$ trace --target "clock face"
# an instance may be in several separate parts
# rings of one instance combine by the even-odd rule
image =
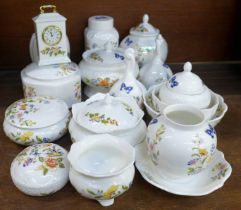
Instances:
[[[50,45],[48,46],[53,46],[58,44],[61,41],[62,37],[62,33],[60,28],[56,26],[48,26],[43,30],[42,34],[42,38],[45,44]]]

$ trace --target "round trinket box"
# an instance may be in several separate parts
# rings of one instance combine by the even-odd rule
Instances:
[[[25,145],[29,145],[41,143],[52,142],[60,138],[67,132],[67,128],[69,120],[71,115],[65,102],[61,100],[48,97],[30,97],[15,102],[7,108],[3,125],[4,131],[7,136],[13,141],[18,144]]]
[[[60,146],[52,143],[42,143],[44,144],[33,145],[26,148],[16,156],[11,165],[10,171],[12,180],[17,188],[24,193],[28,195],[35,196],[43,196],[51,194],[61,189],[68,182],[69,164],[67,158],[67,151]]]

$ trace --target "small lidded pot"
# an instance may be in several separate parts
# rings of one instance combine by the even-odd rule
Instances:
[[[117,138],[106,134],[94,135],[86,137],[81,141],[72,144],[68,157],[71,166],[69,174],[70,182],[81,195],[87,198],[96,200],[103,206],[109,206],[113,204],[116,197],[122,194],[129,189],[133,181],[135,171],[134,167],[135,151],[133,147],[126,142],[121,141]]]
[[[149,24],[149,17],[146,13],[143,17],[143,22],[138,25],[137,26],[130,29],[130,35],[129,35],[122,40],[120,44],[120,47],[125,49],[127,48],[131,48],[135,49],[137,61],[140,67],[151,60],[153,58],[156,46],[156,39],[160,33],[159,29],[156,28]],[[166,58],[167,58],[168,48],[167,43],[163,37],[163,41],[160,47],[161,51],[160,55],[163,62],[165,62]]]
[[[192,68],[192,66],[190,62],[186,62],[184,66],[184,71],[176,74],[171,77],[169,81],[165,82],[165,84],[161,85],[159,91],[159,99],[163,102],[169,105],[172,104],[189,104],[201,109],[206,108],[208,107],[211,101],[211,92],[206,85],[204,85],[202,80],[201,80],[199,76],[191,72]]]
[[[130,97],[114,97],[107,94],[100,94],[100,93],[93,96],[89,99],[84,102],[79,103],[72,106],[73,117],[70,122],[69,126],[69,130],[71,137],[72,141],[82,141],[85,136],[96,134],[103,134],[107,133],[116,136],[122,140],[122,141],[126,141],[132,145],[135,145],[139,143],[144,140],[146,132],[146,127],[145,123],[142,119],[144,113],[139,107],[134,99]]]
[[[51,143],[45,143],[43,144],[33,145],[26,148],[16,156],[12,162],[10,171],[12,180],[15,185],[19,190],[28,195],[35,196],[44,196],[52,194],[64,187],[68,181],[69,164],[67,158],[67,151],[62,147],[58,145]]]
[[[13,141],[18,144],[25,145],[30,145],[49,142],[52,142],[62,137],[67,131],[67,129],[70,118],[71,115],[65,102],[61,100],[48,97],[30,97],[15,102],[8,107],[5,113],[5,118],[3,124],[3,128],[6,135]]]
[[[21,72],[21,76],[23,87],[25,97],[40,96],[47,96],[57,98],[64,100],[67,104],[69,108],[75,103],[81,101],[81,81],[80,72],[78,67],[75,63],[57,64],[50,65],[44,66],[39,66],[35,63],[31,63],[31,64],[25,67]]]
[[[205,119],[203,112],[199,109],[193,106],[181,104],[174,104],[176,105],[171,105],[164,109],[163,114],[151,121],[148,127],[146,142],[148,150],[148,153],[151,159],[156,172],[161,176],[169,180],[182,181],[189,179],[199,173],[206,168],[211,161],[216,150],[217,140],[216,133],[214,129]]]
[[[103,15],[97,15],[99,16],[95,16],[89,17],[88,22],[88,26],[89,27],[85,28],[84,34],[85,42],[85,48],[86,50],[94,48],[104,48],[107,42],[111,42],[109,43],[114,47],[112,48],[117,48],[119,44],[119,35],[118,31],[114,28],[114,20],[112,17]]]
[[[81,73],[82,81],[87,85],[84,90],[85,94],[89,97],[93,95],[98,92],[104,93],[108,93],[110,89],[116,81],[123,77],[126,67],[125,58],[123,49],[118,48],[114,50],[110,43],[109,41],[103,49],[96,49],[88,50],[83,53],[83,58],[79,65]],[[137,63],[133,69],[133,73],[136,78],[140,70],[139,69]]]

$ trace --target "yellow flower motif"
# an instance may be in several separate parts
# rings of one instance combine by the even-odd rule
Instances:
[[[34,133],[31,131],[27,131],[25,132],[20,136],[20,140],[23,141],[28,141],[29,140],[31,136],[33,136]]]
[[[107,199],[109,199],[113,197],[115,193],[118,189],[119,186],[117,185],[111,185],[113,186],[109,187],[107,191],[103,193],[103,197]]]
[[[207,155],[208,153],[208,151],[204,148],[200,148],[199,150],[199,154],[203,156]]]

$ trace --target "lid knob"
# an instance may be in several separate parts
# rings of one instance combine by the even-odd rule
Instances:
[[[135,67],[135,52],[133,48],[129,48],[125,50],[126,64],[127,64],[126,73],[127,74],[131,72],[132,72]]]
[[[156,54],[160,56],[161,54],[161,46],[163,42],[164,39],[162,35],[160,34],[159,34],[156,40]]]
[[[107,52],[111,52],[112,50],[112,45],[110,41],[109,41],[105,44],[105,48]]]
[[[107,93],[104,99],[104,104],[108,105],[111,104],[112,100],[110,95],[111,94]]]
[[[192,68],[192,66],[191,62],[187,62],[185,63],[183,68],[185,72],[191,72]]]
[[[143,19],[143,23],[148,23],[149,22],[149,18],[148,14],[144,14]]]

